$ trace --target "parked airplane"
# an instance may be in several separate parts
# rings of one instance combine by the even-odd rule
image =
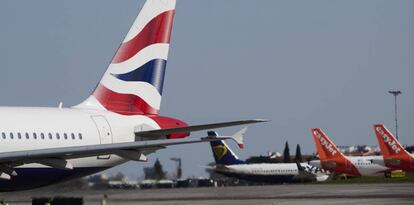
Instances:
[[[320,181],[325,181],[329,176],[329,172],[317,167],[312,166],[307,163],[260,163],[248,164],[244,161],[240,160],[237,156],[224,141],[214,141],[210,143],[215,161],[216,165],[210,168],[217,173],[230,177],[256,182],[274,183],[304,181],[311,181],[315,180]],[[244,129],[233,135],[238,138],[246,132],[246,129]],[[215,131],[209,131],[208,136],[219,136]]]
[[[393,169],[403,170],[409,172],[414,172],[414,155],[405,150],[403,146],[399,143],[388,129],[382,124],[375,124],[374,127],[375,133],[380,146],[381,152],[384,160],[379,162],[383,165]]]
[[[384,172],[389,171],[390,169],[377,163],[372,163],[375,161],[381,161],[383,156],[345,156],[327,136],[320,128],[313,128],[312,133],[320,160],[316,160],[310,161],[310,164],[336,173],[346,174],[354,176],[372,176],[384,174]]]
[[[80,104],[70,108],[0,107],[0,179],[0,191],[8,191],[28,189],[51,184],[61,181],[89,175],[123,163],[129,160],[147,160],[145,155],[170,145],[204,142],[218,140],[210,138],[180,139],[195,131],[260,122],[263,120],[249,120],[189,126],[184,121],[159,115],[163,84],[175,7],[175,0],[148,0],[144,6],[118,50],[103,77],[90,97]]]

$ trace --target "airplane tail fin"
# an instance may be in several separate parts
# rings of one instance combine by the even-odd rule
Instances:
[[[391,158],[396,156],[400,156],[409,155],[409,154],[404,148],[396,139],[388,129],[382,124],[375,124],[374,127],[375,133],[380,146],[381,151],[384,158]]]
[[[210,143],[215,161],[216,164],[225,165],[244,164],[245,162],[239,159],[228,146],[223,139],[220,141],[211,141]],[[213,131],[209,131],[208,134],[209,136],[214,137],[218,136],[218,134],[217,133]]]
[[[319,157],[321,161],[331,160],[345,158],[345,157],[336,146],[320,128],[312,128],[312,135],[314,139],[316,146],[318,154],[319,152]]]
[[[361,176],[361,174],[352,162],[344,155],[340,151],[336,146],[320,128],[313,128],[312,133],[319,155],[321,167],[330,171],[341,173],[344,173],[356,176]]]
[[[82,103],[74,107],[82,108],[97,109],[102,109],[125,115],[147,114],[154,115],[159,114],[163,85],[173,21],[176,1],[174,0],[147,0],[139,14],[113,58],[111,63],[92,95]]]

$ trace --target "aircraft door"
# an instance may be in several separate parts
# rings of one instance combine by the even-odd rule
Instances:
[[[104,116],[98,115],[96,116],[92,116],[92,120],[93,120],[96,126],[99,133],[99,137],[101,145],[102,144],[111,144],[113,141],[111,128]],[[110,157],[110,155],[106,155],[102,156],[98,156],[98,159],[109,159]]]

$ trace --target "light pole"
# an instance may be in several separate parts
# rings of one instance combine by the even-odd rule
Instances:
[[[395,107],[394,105],[395,109],[395,130],[397,141],[398,139],[398,125],[397,110],[397,96],[400,94],[402,94],[402,92],[398,90],[391,90],[393,91],[388,91],[388,93],[392,94],[394,96],[395,102]]]
[[[182,169],[181,158],[177,158],[173,157],[174,158],[170,158],[170,160],[177,162],[177,179],[181,179],[182,175]]]

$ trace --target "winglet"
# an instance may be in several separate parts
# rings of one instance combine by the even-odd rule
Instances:
[[[241,130],[234,134],[233,134],[231,138],[236,142],[240,149],[243,149],[244,147],[243,139],[245,134],[247,130],[247,127],[246,127],[242,129]]]
[[[231,136],[222,136],[217,133],[218,132],[212,131],[208,131],[208,137],[218,138],[223,139],[231,139],[236,142],[239,148],[241,149],[245,148],[244,147],[243,139],[245,134],[247,130],[247,127],[245,127],[237,132]]]

